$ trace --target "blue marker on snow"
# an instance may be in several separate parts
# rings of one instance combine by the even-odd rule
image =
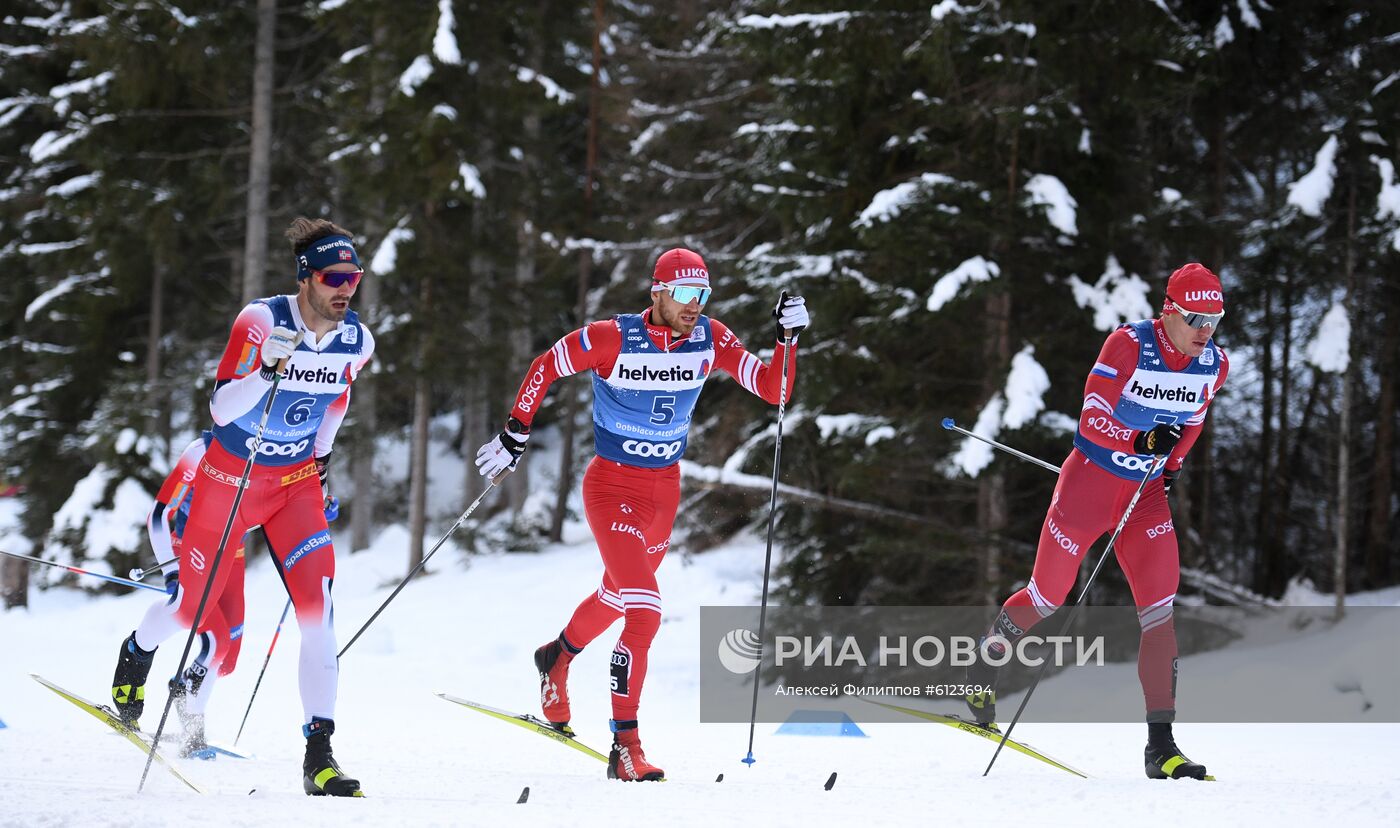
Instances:
[[[954,419],[950,417],[945,417],[942,421],[942,427],[948,430],[952,430],[955,425]]]

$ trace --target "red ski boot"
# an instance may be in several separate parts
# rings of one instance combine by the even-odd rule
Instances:
[[[540,677],[540,697],[543,717],[559,731],[572,734],[568,725],[571,715],[567,686],[568,669],[574,654],[567,649],[557,639],[538,648],[534,654],[534,661]]]
[[[608,778],[629,781],[665,781],[664,770],[648,762],[641,746],[636,720],[620,722],[610,719],[610,725],[614,733],[614,741],[610,752],[607,772]]]

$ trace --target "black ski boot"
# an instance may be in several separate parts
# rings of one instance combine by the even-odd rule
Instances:
[[[304,790],[308,796],[321,796],[363,797],[359,781],[344,775],[332,756],[330,737],[334,731],[334,724],[332,720],[314,717],[311,723],[302,727],[307,740],[304,762]]]
[[[964,699],[973,720],[979,725],[990,730],[998,730],[995,723],[996,713],[996,694],[995,689],[999,668],[986,662],[982,656],[980,645],[977,657],[973,664],[968,667],[965,676],[965,681],[968,686]],[[979,692],[978,687],[984,688]]]
[[[195,712],[193,708],[193,698],[198,695],[204,679],[207,674],[207,667],[195,661],[185,672],[182,677],[173,677],[169,683],[169,690],[183,730],[183,740],[180,747],[179,755],[183,758],[194,756],[201,758],[209,758],[204,726],[205,718],[203,714]]]
[[[123,724],[133,730],[139,730],[139,720],[144,710],[145,684],[153,662],[155,650],[145,651],[136,644],[134,632],[122,642],[119,660],[113,677],[112,696],[117,715]]]
[[[1207,780],[1207,771],[1205,766],[1192,761],[1183,755],[1175,743],[1171,733],[1171,724],[1151,723],[1149,727],[1149,741],[1145,749],[1145,772],[1149,779],[1175,779],[1190,778],[1200,780]]]

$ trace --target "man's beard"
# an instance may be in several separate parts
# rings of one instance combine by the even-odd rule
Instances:
[[[664,310],[662,313],[663,321],[674,331],[684,334],[689,334],[693,329],[696,323],[684,323],[681,318],[682,309],[675,309],[669,319]]]
[[[331,300],[321,298],[313,294],[311,297],[311,303],[313,310],[326,319],[337,323],[343,321],[348,310],[348,303],[345,310],[337,311],[331,304]]]

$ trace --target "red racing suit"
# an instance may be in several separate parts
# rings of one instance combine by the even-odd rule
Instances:
[[[192,480],[193,496],[181,541],[178,592],[166,613],[149,613],[136,632],[137,645],[150,650],[178,629],[189,628],[212,573],[211,600],[235,591],[242,598],[242,581],[230,585],[245,532],[261,525],[294,606],[302,638],[299,675],[305,722],[315,717],[333,719],[338,675],[331,594],[336,562],[314,458],[328,455],[348,405],[351,384],[373,354],[374,338],[353,312],[318,341],[302,321],[295,296],[280,296],[252,302],[237,316],[216,373],[217,386],[211,401],[215,435]],[[308,332],[287,363],[245,492],[229,526],[234,500],[273,381],[260,376],[260,347],[274,325]],[[199,633],[212,633],[215,650],[208,659],[210,674],[232,654],[218,651],[218,642],[231,642],[230,618],[211,603],[200,620]],[[228,538],[216,573],[213,565],[226,524]]]
[[[582,480],[585,512],[604,564],[602,584],[579,604],[562,634],[575,653],[600,635],[621,615],[626,621],[613,653],[611,670],[613,718],[618,721],[637,720],[649,649],[661,623],[661,600],[655,573],[667,551],[680,496],[680,457],[683,452],[692,409],[704,380],[716,369],[728,373],[746,389],[772,404],[789,399],[795,378],[795,345],[789,355],[788,386],[781,390],[784,346],[778,343],[771,367],[746,350],[738,338],[721,322],[701,316],[691,336],[678,341],[669,327],[652,325],[649,311],[591,323],[569,334],[534,360],[518,393],[510,416],[529,426],[550,385],[561,377],[590,370],[594,381],[594,420],[597,455],[590,463]]]
[[[1121,326],[1107,338],[1086,384],[1075,448],[1064,463],[1040,535],[1032,576],[1027,586],[1008,597],[991,631],[1013,641],[1063,605],[1091,544],[1114,529],[1151,463],[1151,457],[1133,454],[1136,435],[1153,422],[1184,422],[1183,435],[1167,459],[1165,469],[1173,474],[1180,468],[1203,428],[1208,406],[1227,378],[1228,358],[1212,341],[1200,357],[1190,358],[1172,345],[1159,319]],[[1178,543],[1160,471],[1147,483],[1113,550],[1135,598],[1141,629],[1139,675],[1149,721],[1171,721],[1174,716],[1177,648],[1172,609],[1179,582]]]
[[[193,483],[213,435],[207,432],[203,436],[190,442],[160,488],[147,521],[149,535],[159,563],[170,563],[163,569],[168,575],[177,572],[185,526],[193,499]],[[217,613],[223,617],[210,623],[211,632],[207,632],[196,660],[207,666],[216,653],[220,655],[217,675],[226,676],[234,670],[241,646],[244,617],[243,581],[246,564],[244,546],[241,542],[234,553],[229,580],[220,594],[212,595],[205,613]],[[213,630],[226,631],[227,639],[215,640]]]

